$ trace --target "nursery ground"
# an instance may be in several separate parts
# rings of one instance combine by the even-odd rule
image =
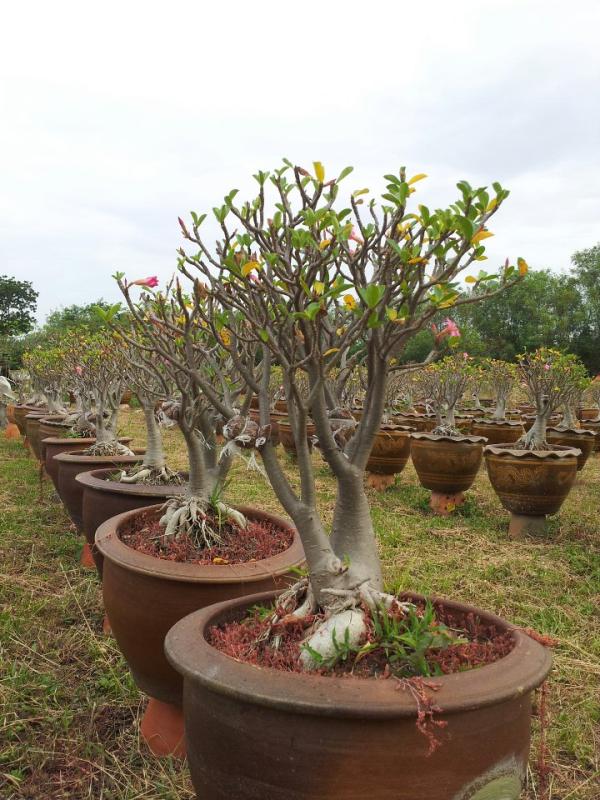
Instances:
[[[113,640],[102,635],[102,596],[95,574],[78,566],[81,544],[47,478],[40,497],[38,470],[21,443],[0,439],[0,745],[0,795],[1,799],[90,798],[97,800],[185,800],[194,796],[185,767],[176,762],[148,757],[138,735],[138,721],[145,705]],[[447,519],[433,517],[427,510],[428,493],[420,487],[410,463],[393,488],[380,495],[369,490],[388,588],[448,596],[473,603],[558,640],[548,696],[547,787],[541,785],[536,761],[539,748],[539,719],[535,719],[531,767],[524,799],[591,800],[598,797],[600,734],[600,629],[598,613],[600,578],[600,455],[587,465],[560,514],[552,520],[543,538],[513,543],[507,536],[507,514],[502,510],[482,470],[463,510]],[[261,476],[237,463],[228,492],[230,501],[254,504],[281,513],[277,501]],[[332,513],[335,485],[319,456],[315,455],[319,494],[326,513]],[[184,449],[177,430],[164,433],[172,467],[185,467]],[[142,412],[132,409],[121,416],[121,429],[143,443]]]

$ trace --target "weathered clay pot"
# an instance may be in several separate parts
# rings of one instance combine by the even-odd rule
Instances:
[[[26,437],[26,424],[25,419],[28,413],[48,413],[46,409],[39,406],[29,405],[16,405],[14,408],[14,413],[15,423],[17,426],[21,435]]]
[[[144,450],[134,449],[135,456],[98,456],[82,455],[76,451],[64,451],[54,456],[54,462],[58,464],[58,475],[57,490],[68,513],[79,533],[83,532],[82,504],[83,498],[83,485],[76,481],[77,474],[91,470],[103,468],[127,468],[142,461]]]
[[[286,418],[286,414],[280,412],[274,411],[270,413],[271,435],[271,441],[274,447],[280,443],[279,424],[281,420]],[[250,409],[249,414],[250,418],[258,422],[260,417],[260,412],[256,409]]]
[[[40,459],[45,464],[45,449],[44,440],[47,438],[61,438],[67,436],[71,429],[71,425],[63,423],[64,415],[51,415],[41,418],[39,425]]]
[[[589,420],[581,421],[581,428],[587,430],[591,431],[596,434],[595,444],[594,451],[599,453],[600,449],[600,421]]]
[[[31,412],[26,415],[25,420],[26,437],[28,442],[35,457],[39,461],[41,458],[41,446],[39,432],[39,425],[45,414],[37,412]]]
[[[558,513],[575,480],[581,450],[556,445],[554,450],[540,451],[516,450],[510,444],[488,445],[484,451],[486,465],[490,481],[504,508],[512,513],[509,534],[512,538],[518,538],[527,533],[537,533],[544,529],[546,516]]]
[[[461,407],[459,411],[460,414],[476,418],[480,417],[484,417],[486,413],[486,408],[468,407]]]
[[[185,483],[181,485],[157,485],[129,484],[107,479],[116,471],[112,468],[99,469],[78,473],[75,481],[83,487],[82,510],[83,531],[100,577],[102,577],[103,559],[95,544],[95,534],[100,525],[108,519],[124,512],[163,503],[170,497],[182,495],[186,492],[187,487]]]
[[[532,691],[543,682],[551,666],[551,655],[541,645],[499,617],[453,601],[435,601],[460,612],[469,612],[513,635],[514,647],[507,656],[482,668],[434,678],[438,689],[431,696],[440,710],[435,716],[448,724],[434,753],[428,754],[428,740],[417,730],[417,706],[409,691],[400,691],[388,680],[292,673],[253,666],[230,658],[207,643],[206,631],[214,625],[240,618],[251,604],[269,602],[275,595],[263,594],[210,606],[183,619],[167,634],[165,648],[168,658],[184,678],[184,712],[189,765],[197,797],[218,800],[332,800],[347,798],[358,800],[518,800],[527,769],[530,741]]]
[[[482,419],[478,419],[473,422],[471,431],[473,435],[486,437],[489,444],[512,442],[516,441],[523,435],[524,431],[522,423],[508,420],[498,421]]]
[[[96,442],[96,438],[66,437],[49,437],[43,440],[43,444],[45,455],[45,473],[50,476],[55,488],[58,493],[58,477],[59,465],[55,458],[59,453],[68,452],[77,452],[88,448]],[[127,445],[132,441],[132,437],[122,437],[118,439],[120,443]]]
[[[578,449],[582,452],[578,457],[578,471],[582,470],[589,457],[594,450],[596,442],[596,437],[593,432],[585,429],[570,429],[564,430],[552,427],[547,429],[546,438],[549,443]]]
[[[587,407],[583,406],[578,408],[577,413],[577,417],[580,421],[587,420],[593,420],[598,416],[599,412],[599,408],[594,406],[592,407]]]
[[[287,417],[283,417],[278,423],[279,431],[279,439],[281,444],[288,453],[294,455],[296,454],[296,447],[293,434],[292,429]],[[314,423],[310,422],[307,425],[307,437],[310,442],[310,438],[315,435],[316,431]]]
[[[401,412],[403,413],[396,414],[391,418],[393,423],[402,426],[408,426],[413,428],[417,432],[431,430],[432,428],[428,426],[429,421],[424,414],[416,412]]]
[[[175,623],[191,612],[217,602],[245,596],[257,590],[273,592],[288,585],[292,569],[304,563],[304,552],[297,531],[290,549],[269,559],[233,565],[203,565],[172,562],[143,554],[124,544],[119,537],[119,530],[141,513],[160,514],[159,505],[148,509],[125,512],[104,522],[96,532],[96,544],[104,559],[103,592],[105,606],[113,632],[138,687],[152,698],[147,726],[142,723],[142,732],[151,748],[157,754],[172,752],[182,756],[183,721],[181,714],[183,679],[166,659],[163,648],[165,635]],[[161,703],[171,710],[171,722],[179,714],[179,742],[166,735],[163,742],[153,725],[156,708],[161,709]],[[289,529],[289,524],[273,515],[253,508],[238,507],[247,516],[256,520],[267,520]]]
[[[288,413],[288,405],[287,400],[276,400],[274,406],[274,410],[280,413],[287,415]]]
[[[367,482],[371,487],[381,491],[393,484],[396,476],[403,470],[410,457],[411,443],[410,434],[414,429],[408,426],[382,425],[380,429],[376,434],[366,467],[367,477]]]
[[[122,395],[120,400],[120,404],[124,405],[128,405],[129,404],[131,400],[133,395],[131,389],[130,391],[129,389],[124,391]]]
[[[457,414],[455,417],[455,425],[462,433],[466,434],[470,433],[474,419],[473,420],[473,416],[468,415]]]
[[[411,457],[422,486],[432,491],[430,506],[437,513],[444,515],[450,513],[464,502],[464,492],[470,488],[476,477],[481,463],[485,438],[480,436],[468,436],[452,437],[435,435],[430,433],[413,433],[411,437]]]

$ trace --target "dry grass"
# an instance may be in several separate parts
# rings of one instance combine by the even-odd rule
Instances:
[[[137,724],[144,704],[113,641],[101,634],[102,606],[97,578],[77,565],[81,544],[48,483],[39,502],[37,470],[20,443],[0,442],[0,726],[0,798],[91,798],[105,800],[183,800],[194,796],[186,771],[178,763],[148,757],[139,742]],[[449,519],[434,518],[426,511],[427,497],[410,464],[394,488],[383,494],[370,493],[387,582],[392,587],[450,596],[473,603],[559,639],[550,686],[549,751],[550,779],[546,797],[555,800],[591,800],[598,797],[600,638],[598,619],[600,504],[600,456],[587,467],[559,516],[552,520],[545,538],[516,543],[506,537],[507,520],[482,471],[463,511]],[[280,511],[278,503],[262,479],[239,464],[229,490],[229,499]],[[333,482],[316,456],[319,490],[324,509],[330,514],[334,497]],[[167,431],[166,438],[172,466],[185,467],[185,453],[177,431]],[[121,426],[139,442],[144,439],[140,411],[125,412]],[[534,800],[543,796],[534,766],[524,798]],[[538,726],[534,721],[534,756],[537,748]]]

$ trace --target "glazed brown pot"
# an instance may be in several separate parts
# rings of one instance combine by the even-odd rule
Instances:
[[[128,511],[163,503],[170,497],[183,495],[187,488],[186,483],[179,485],[159,485],[129,484],[107,479],[115,472],[114,467],[79,473],[75,481],[83,487],[82,512],[83,532],[90,547],[100,577],[102,577],[103,559],[95,544],[95,534],[100,525],[110,518]]]
[[[77,482],[76,478],[80,473],[95,469],[106,468],[126,468],[139,463],[143,460],[144,450],[134,449],[135,456],[96,456],[84,455],[76,451],[64,451],[54,456],[54,462],[58,464],[58,474],[57,491],[72,521],[80,534],[83,530],[82,506],[83,496],[83,485]]]
[[[454,610],[471,613],[505,631],[511,631],[515,647],[501,660],[474,670],[434,678],[438,689],[432,693],[439,720],[447,723],[438,748],[429,756],[427,739],[417,730],[417,706],[409,691],[398,691],[393,681],[294,673],[253,666],[230,658],[207,643],[205,634],[211,626],[241,618],[250,604],[272,601],[274,594],[263,594],[210,606],[183,619],[168,633],[165,644],[168,659],[184,677],[184,712],[189,766],[197,797],[213,800],[335,800],[459,800],[476,799],[518,800],[526,772],[530,743],[532,693],[547,676],[552,662],[548,651],[522,632],[494,615],[451,601],[437,601]]]
[[[271,435],[271,441],[274,447],[280,443],[279,426],[281,420],[286,418],[285,414],[275,411],[270,413]],[[250,418],[259,423],[260,413],[257,409],[250,409],[249,414]]]
[[[131,390],[126,390],[122,395],[120,400],[120,404],[127,405],[129,404],[131,400],[133,395]]]
[[[473,435],[487,438],[488,444],[492,444],[510,442],[515,442],[523,435],[524,429],[521,423],[508,420],[497,421],[491,420],[482,420],[476,419],[473,423],[471,431]]]
[[[474,482],[481,463],[485,438],[478,436],[466,436],[456,437],[440,436],[427,433],[413,433],[411,437],[411,455],[414,466],[422,486],[436,493],[447,495],[454,495],[468,490]]]
[[[428,421],[424,414],[421,414],[417,412],[405,412],[393,415],[392,420],[393,423],[401,426],[411,426],[416,432],[420,432],[433,429],[427,427]]]
[[[580,421],[587,420],[592,420],[596,418],[600,412],[600,409],[597,407],[580,407],[577,411],[577,417]]]
[[[587,430],[591,431],[596,434],[595,444],[594,451],[599,453],[600,449],[600,421],[588,420],[581,422],[581,428]]]
[[[288,413],[288,405],[287,400],[276,400],[274,406],[274,410],[285,415],[289,414]]]
[[[279,440],[287,453],[295,455],[296,451],[296,447],[291,426],[287,418],[285,417],[280,420],[278,425],[279,429]],[[307,425],[307,437],[310,441],[310,437],[314,436],[316,432],[316,428],[313,422],[309,422]]]
[[[459,429],[463,434],[468,434],[471,430],[472,425],[474,420],[472,416],[457,414],[455,417],[455,427]]]
[[[21,435],[26,437],[26,424],[25,419],[28,413],[48,413],[47,410],[38,406],[23,404],[25,405],[16,405],[14,408],[14,413],[15,423],[17,426]]]
[[[504,508],[514,514],[541,517],[558,513],[575,480],[578,464],[578,450],[557,445],[555,450],[540,451],[515,450],[510,444],[486,446],[484,451],[486,465],[490,481]]]
[[[45,415],[44,413],[34,412],[26,414],[25,423],[26,437],[30,445],[32,451],[35,457],[38,461],[41,460],[41,445],[39,431],[40,422]]]
[[[44,440],[47,438],[61,438],[67,436],[71,429],[71,425],[63,423],[64,415],[50,415],[44,417],[40,420],[39,427],[40,455],[40,460],[45,464],[45,449]]]
[[[578,465],[578,471],[582,470],[589,457],[594,450],[597,438],[592,431],[581,429],[568,429],[564,430],[557,428],[548,428],[546,435],[547,442],[581,450],[581,454],[577,457]]]
[[[400,427],[392,425],[390,426],[382,425],[380,429],[376,434],[366,468],[367,473],[385,476],[395,476],[403,470],[409,460],[411,447],[411,428],[407,426]]]
[[[233,565],[204,565],[179,563],[150,556],[125,545],[119,537],[119,530],[142,512],[159,516],[161,505],[147,509],[125,512],[104,522],[96,532],[96,545],[104,558],[103,591],[105,607],[117,642],[128,663],[136,683],[141,690],[162,702],[180,706],[182,701],[182,678],[167,661],[163,647],[165,635],[177,621],[193,611],[216,602],[251,594],[257,589],[261,591],[280,589],[289,584],[290,570],[304,563],[304,554],[298,534],[295,530],[293,543],[289,549],[269,559]],[[273,515],[249,507],[238,507],[242,513],[255,520],[266,520],[289,529],[289,524]]]
[[[45,455],[45,473],[50,476],[56,490],[58,491],[58,477],[59,465],[55,458],[59,453],[68,452],[78,452],[86,449],[97,442],[95,438],[59,437],[49,437],[43,440],[43,444]],[[127,445],[132,441],[132,437],[122,437],[118,439],[120,443]]]

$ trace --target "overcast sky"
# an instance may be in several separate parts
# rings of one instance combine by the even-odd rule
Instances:
[[[600,1],[561,2],[529,0],[384,1],[224,2],[71,2],[31,2],[3,4],[0,28],[0,272],[32,281],[39,294],[39,320],[59,306],[117,297],[110,274],[119,269],[131,278],[156,274],[164,280],[174,271],[176,248],[182,243],[176,216],[212,208],[230,188],[252,189],[251,172],[276,166],[283,155],[304,166],[322,160],[330,176],[348,164],[356,166],[347,188],[380,187],[380,176],[405,164],[410,174],[427,172],[416,198],[433,206],[454,200],[459,178],[480,186],[498,179],[512,194],[494,221],[489,265],[521,255],[535,268],[567,269],[571,253],[600,241]]]

